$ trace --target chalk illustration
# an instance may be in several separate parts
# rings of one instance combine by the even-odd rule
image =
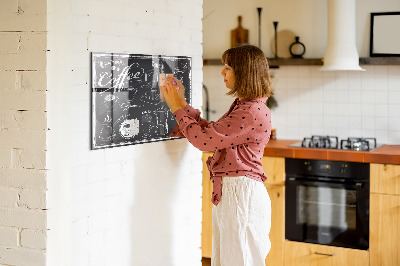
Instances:
[[[129,120],[125,120],[120,126],[120,133],[124,138],[128,139],[133,137],[139,134],[139,120],[137,119],[133,119]]]
[[[172,139],[168,137],[176,124],[175,120],[163,97],[160,88],[166,77],[170,75],[178,79],[185,87],[184,95],[187,102],[191,104],[191,57],[173,56],[149,55],[110,53],[91,53],[92,63],[92,149],[109,148],[119,146],[137,144]]]

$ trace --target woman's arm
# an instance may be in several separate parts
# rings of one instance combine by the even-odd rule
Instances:
[[[197,121],[190,117],[182,110],[178,109],[173,113],[179,124],[180,132],[189,140],[192,145],[202,151],[211,151],[211,150],[228,148],[251,142],[257,142],[256,132],[260,132],[258,127],[266,127],[262,123],[258,124],[253,114],[248,110],[239,109],[233,111],[227,116],[221,119],[217,122],[211,123],[205,127],[201,127]]]
[[[168,76],[166,82],[163,87],[161,87],[166,101],[172,112],[174,112],[178,109],[183,109],[188,115],[194,119],[203,127],[208,126],[210,122],[200,117],[200,110],[195,109],[186,102],[184,94],[185,89],[182,83],[177,79],[173,77]],[[169,137],[184,137],[184,135],[180,132],[178,124],[172,131]]]

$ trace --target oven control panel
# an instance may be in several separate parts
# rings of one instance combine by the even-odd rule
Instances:
[[[304,176],[322,176],[340,178],[348,178],[365,179],[369,179],[369,163],[348,162],[338,161],[316,160],[298,159],[286,158],[286,162],[285,166],[286,170],[286,174]]]

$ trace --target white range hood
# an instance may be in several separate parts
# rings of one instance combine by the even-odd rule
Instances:
[[[354,70],[361,71],[366,71],[359,66],[359,57],[356,46],[356,21],[355,17],[356,13],[356,7],[355,0],[328,0],[328,40],[327,47],[325,52],[323,65],[319,70],[328,71]]]

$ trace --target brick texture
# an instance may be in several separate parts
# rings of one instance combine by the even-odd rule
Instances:
[[[18,242],[19,237],[19,233],[18,229],[14,228],[8,228],[0,227],[0,247],[17,247],[19,243]]]
[[[46,207],[46,191],[42,190],[41,190],[22,189],[19,195],[20,199],[19,204],[26,207],[30,209],[45,209]]]
[[[25,169],[21,168],[15,169],[0,169],[0,186],[6,186],[16,188],[39,189],[46,189],[46,174],[47,170],[31,169]]]
[[[18,191],[16,188],[4,187],[0,187],[0,207],[14,208],[17,207],[18,200],[19,198]]]
[[[1,0],[0,5],[0,116],[0,260],[0,265],[45,265],[46,233],[47,226],[46,197],[46,133],[47,129],[46,96],[47,83],[46,78],[47,31],[46,24],[47,1],[43,0],[36,1],[18,0]]]
[[[19,248],[0,247],[0,253],[1,263],[8,266],[9,265],[22,265],[37,266],[41,266],[46,265],[45,252],[38,250],[21,249]]]
[[[22,208],[0,208],[0,217],[3,219],[0,219],[0,226],[9,227],[26,228],[33,229],[46,230],[46,212],[38,210],[29,210],[25,208],[21,207]]]
[[[21,232],[21,246],[23,247],[37,249],[42,249],[42,250],[46,249],[46,235],[45,231],[23,229]]]

